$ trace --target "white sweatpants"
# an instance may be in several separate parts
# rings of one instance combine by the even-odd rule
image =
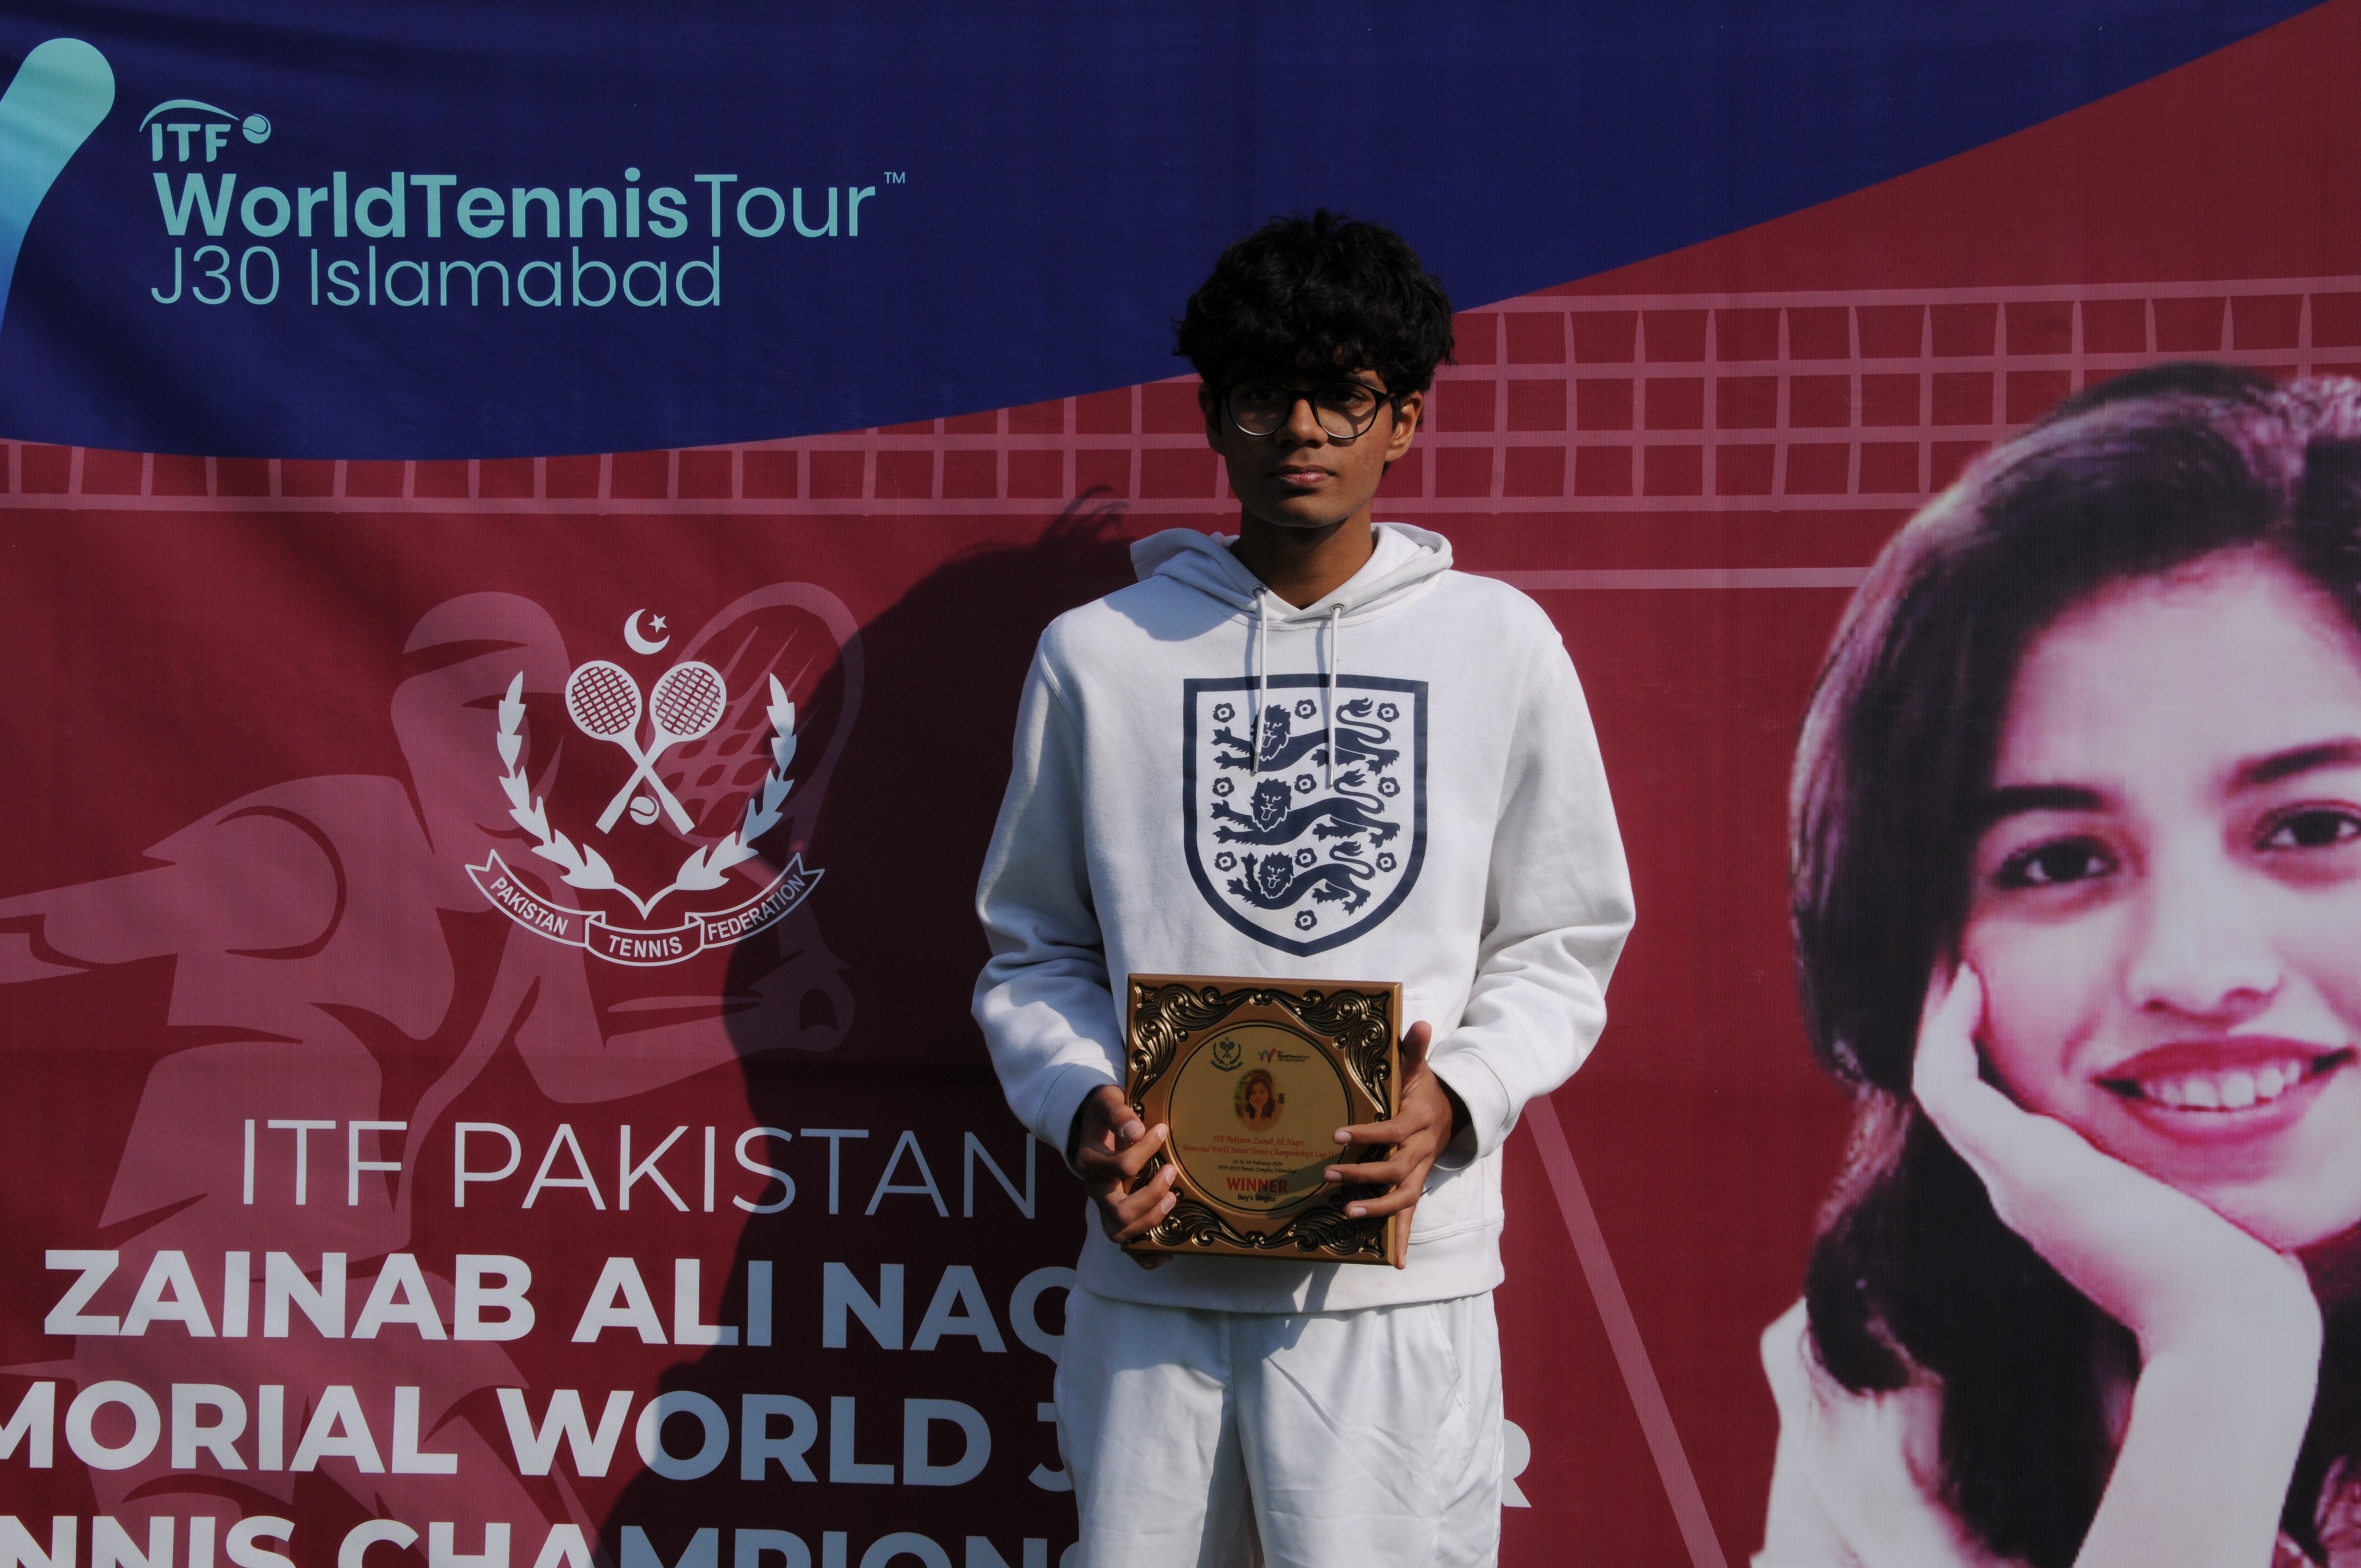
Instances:
[[[1338,1313],[1254,1314],[1133,1304],[1075,1289],[1071,1295],[1056,1388],[1060,1431],[1081,1515],[1079,1568],[1484,1568],[1497,1560],[1501,1490],[1501,1387],[1497,1329],[1489,1294]]]

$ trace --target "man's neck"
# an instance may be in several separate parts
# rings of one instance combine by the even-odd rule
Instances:
[[[1372,556],[1375,546],[1374,528],[1364,519],[1348,519],[1321,530],[1275,527],[1249,514],[1242,517],[1239,536],[1231,548],[1235,556],[1280,599],[1298,609],[1317,602],[1351,579]]]

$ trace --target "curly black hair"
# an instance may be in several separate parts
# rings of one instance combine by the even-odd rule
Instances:
[[[1427,389],[1437,364],[1450,357],[1454,345],[1449,298],[1404,239],[1388,228],[1323,210],[1308,216],[1278,216],[1224,251],[1211,274],[1189,300],[1176,328],[1176,355],[1187,357],[1208,385],[1219,387],[1239,374],[1295,369],[1314,376],[1338,370],[1371,369],[1397,396]]]

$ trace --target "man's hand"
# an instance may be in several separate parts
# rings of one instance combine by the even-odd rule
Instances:
[[[1391,1146],[1382,1161],[1331,1166],[1324,1173],[1326,1180],[1387,1188],[1380,1194],[1349,1202],[1345,1212],[1355,1218],[1401,1213],[1406,1229],[1433,1163],[1466,1119],[1465,1109],[1447,1087],[1427,1069],[1426,1054],[1433,1035],[1429,1024],[1414,1023],[1400,1043],[1401,1089],[1395,1116],[1389,1121],[1342,1127],[1334,1135],[1340,1145]],[[1396,1266],[1407,1267],[1406,1249]]]
[[[1076,1113],[1073,1162],[1096,1209],[1106,1234],[1119,1245],[1143,1235],[1173,1207],[1177,1171],[1169,1160],[1152,1179],[1132,1188],[1148,1161],[1168,1141],[1169,1126],[1146,1127],[1118,1089],[1110,1083],[1093,1090]],[[1163,1259],[1134,1256],[1143,1267],[1156,1267]]]

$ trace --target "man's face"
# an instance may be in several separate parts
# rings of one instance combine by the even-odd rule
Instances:
[[[1232,489],[1246,513],[1268,525],[1293,530],[1324,529],[1357,517],[1366,522],[1387,466],[1408,452],[1422,409],[1422,395],[1414,392],[1380,407],[1372,424],[1349,440],[1331,434],[1318,420],[1309,394],[1338,381],[1351,380],[1385,393],[1383,378],[1362,369],[1316,376],[1292,371],[1243,373],[1229,384],[1267,382],[1306,396],[1296,399],[1280,426],[1269,435],[1256,436],[1240,430],[1222,403],[1227,387],[1201,387],[1200,400],[1206,418],[1209,445],[1224,459]]]

